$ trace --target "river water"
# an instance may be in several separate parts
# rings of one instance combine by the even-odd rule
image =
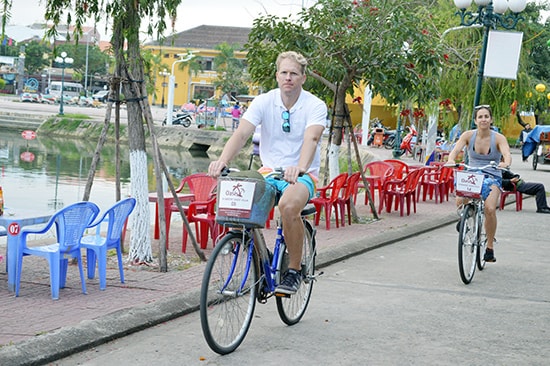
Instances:
[[[78,140],[65,138],[52,138],[38,135],[34,140],[24,140],[20,132],[3,129],[0,133],[0,185],[3,190],[5,206],[13,212],[21,209],[26,210],[48,211],[57,210],[70,204],[82,200],[89,170],[97,141]],[[97,168],[89,199],[103,209],[107,208],[115,202],[115,144],[106,144],[102,149],[100,162]],[[171,174],[173,183],[177,186],[183,177],[193,173],[206,171],[209,163],[212,158],[205,153],[193,154],[187,151],[162,150],[163,157]],[[130,194],[130,171],[127,146],[121,145],[121,193],[123,197]],[[148,154],[148,179],[150,192],[155,191],[154,166],[150,154]]]

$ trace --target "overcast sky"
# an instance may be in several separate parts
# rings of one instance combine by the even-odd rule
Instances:
[[[314,4],[316,0],[236,0],[232,1],[226,0],[183,0],[178,10],[178,17],[175,31],[179,32],[202,25],[214,25],[229,26],[252,27],[253,20],[260,15],[271,14],[281,16],[287,16],[291,14],[297,14],[303,6],[308,7]],[[26,25],[44,21],[44,4],[47,0],[14,0],[12,8],[11,24]],[[105,24],[98,25],[98,31],[104,36]],[[528,0],[528,2],[541,1],[546,0]],[[86,25],[93,26],[92,22]]]
[[[302,6],[310,6],[316,2],[312,0],[237,0],[233,1],[223,0],[183,0],[178,9],[178,17],[175,31],[179,32],[202,25],[216,25],[229,26],[252,27],[253,20],[259,16],[267,13],[282,16],[299,13]],[[38,22],[44,22],[44,8],[45,0],[13,0],[10,24],[27,25]],[[105,24],[98,26],[98,31],[104,35]],[[86,25],[93,26],[92,22]]]

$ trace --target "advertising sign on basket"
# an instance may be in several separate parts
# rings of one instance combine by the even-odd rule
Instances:
[[[484,178],[483,174],[476,173],[464,171],[456,171],[456,192],[465,195],[478,195],[481,191]]]
[[[240,218],[250,218],[256,183],[249,181],[226,180],[219,182],[218,199],[218,215]]]

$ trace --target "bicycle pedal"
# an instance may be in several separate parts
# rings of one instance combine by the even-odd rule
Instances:
[[[275,293],[275,296],[278,297],[290,298],[291,296],[292,295],[281,293]]]

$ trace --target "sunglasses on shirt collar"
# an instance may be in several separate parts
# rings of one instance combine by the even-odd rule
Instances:
[[[290,133],[290,113],[287,109],[286,111],[283,111],[281,116],[283,120],[282,127],[283,132],[288,133]]]

